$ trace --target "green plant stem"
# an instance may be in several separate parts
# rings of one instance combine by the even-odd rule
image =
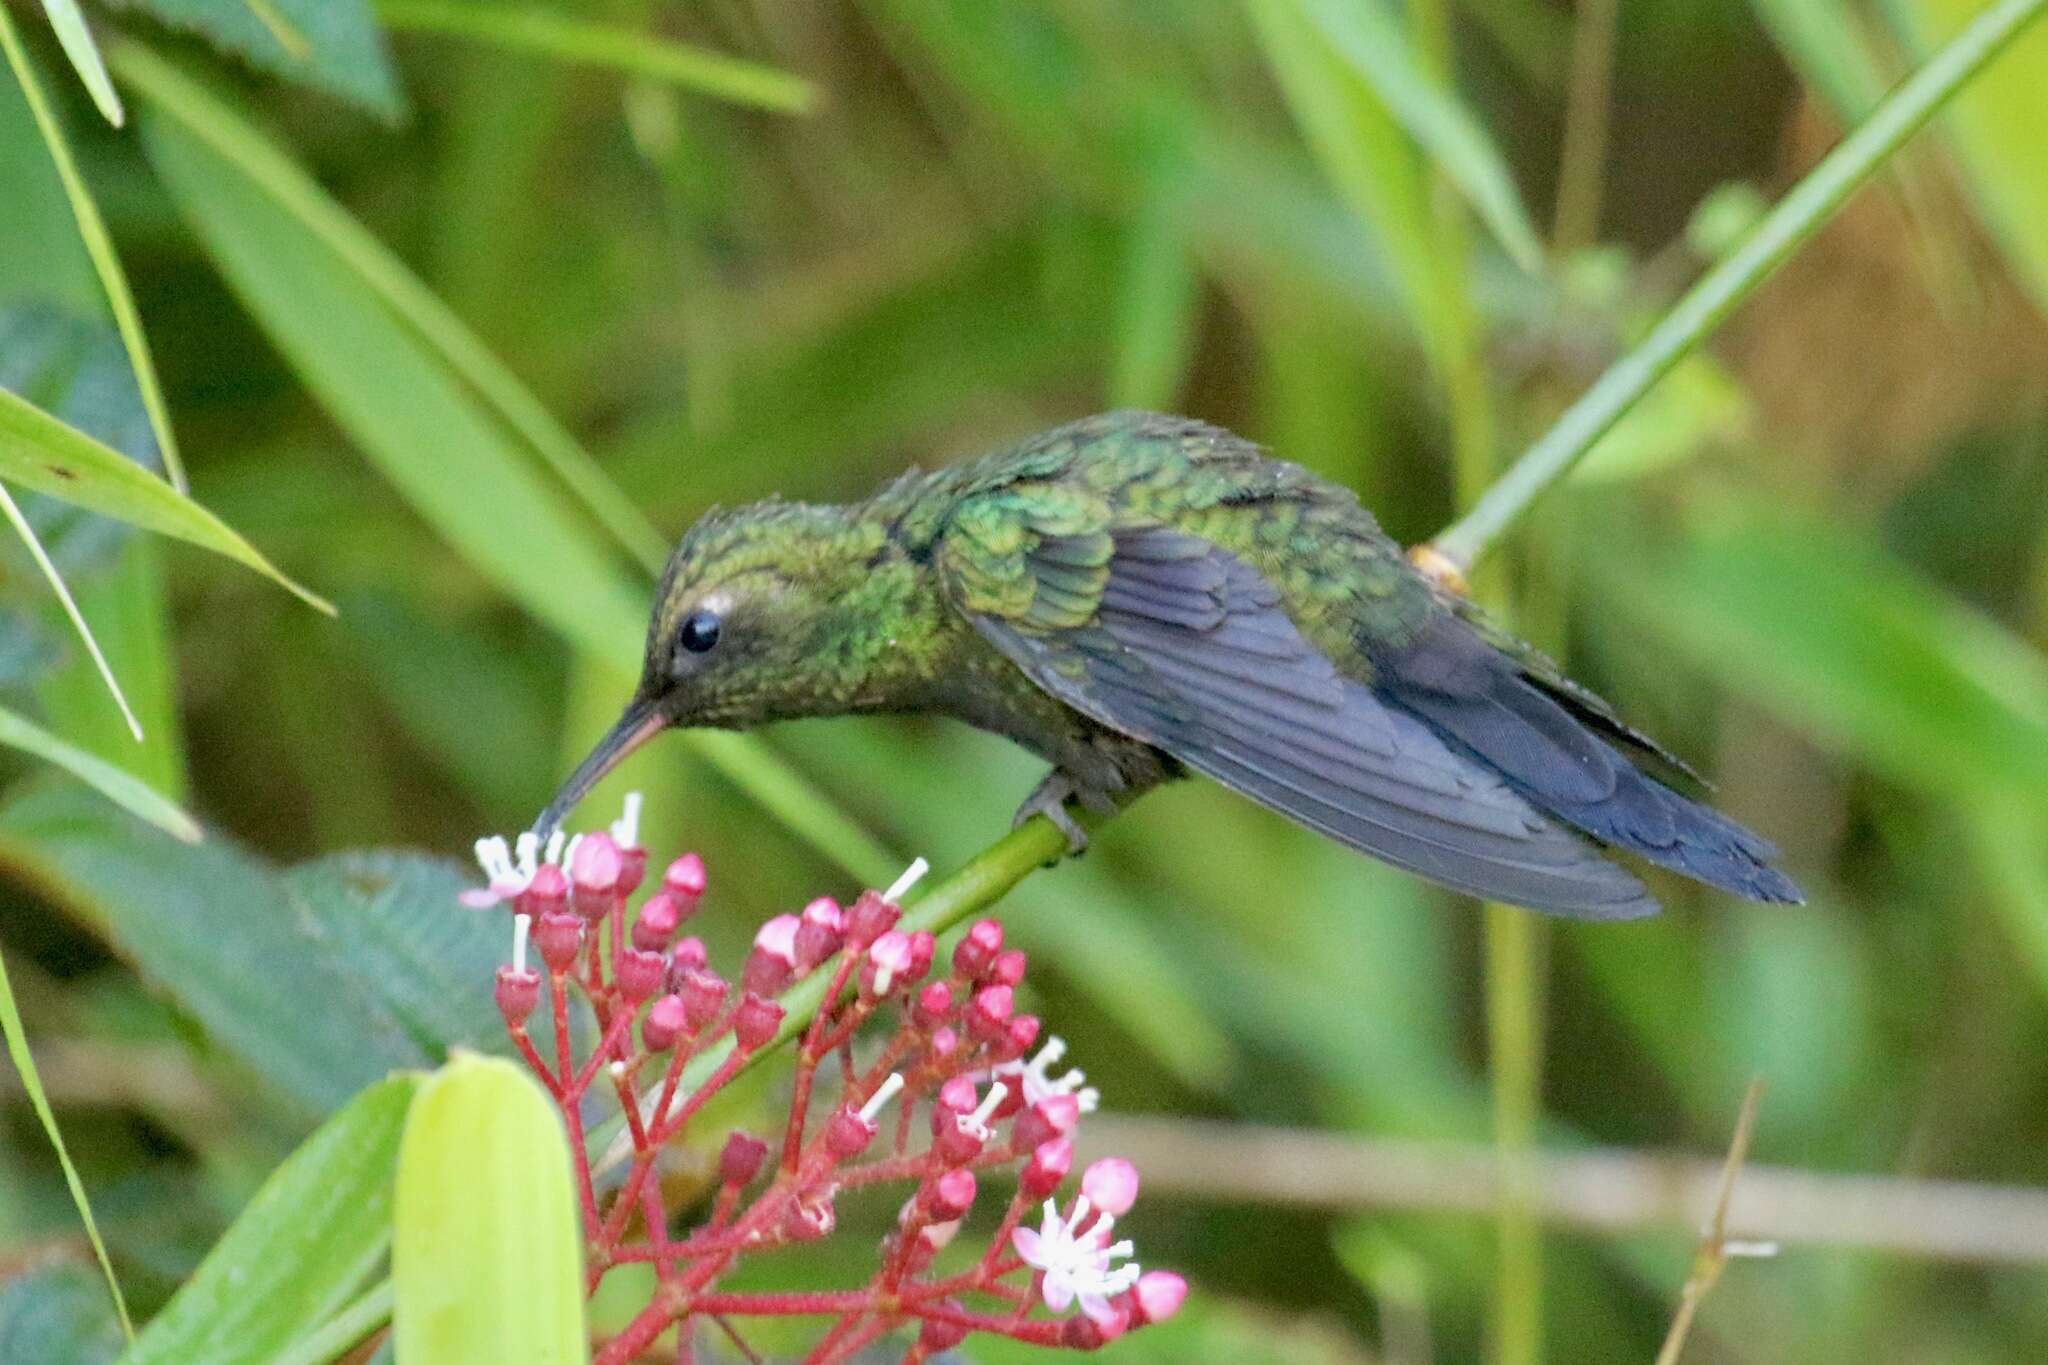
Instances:
[[[1594,241],[1599,227],[1604,165],[1609,131],[1613,59],[1619,0],[1578,0],[1552,235],[1552,256],[1562,258]]]
[[[2048,6],[2048,0],[1997,0],[1908,78],[1766,215],[1743,244],[1701,278],[1636,347],[1608,370],[1452,527],[1435,539],[1435,549],[1461,567],[1469,567],[1532,502],[1562,479],[1617,421],[1831,217],[1836,209],[1972,77]]]

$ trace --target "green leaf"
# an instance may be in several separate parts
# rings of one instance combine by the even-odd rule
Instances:
[[[326,217],[336,211],[300,172],[210,95],[138,47],[114,55],[124,78],[143,86],[151,103],[141,124],[146,147],[165,184],[250,310],[328,410],[401,493],[467,558],[514,598],[581,648],[624,672],[637,674],[645,626],[644,599],[444,362],[444,356],[421,340],[416,308],[395,316],[389,296],[365,276],[361,250],[344,248]],[[860,877],[887,876],[894,859],[766,748],[743,736],[697,730],[685,740],[789,827]]]
[[[27,1362],[62,1362],[66,1365],[111,1365],[125,1344],[122,1326],[99,1279],[83,1266],[62,1262],[34,1268],[0,1283],[0,1360]]]
[[[1586,482],[1615,481],[1642,477],[1670,467],[1710,447],[1735,443],[1749,435],[1753,413],[1748,397],[1739,382],[1710,356],[1696,354],[1683,360],[1666,379],[1610,430],[1572,474],[1575,479]]]
[[[331,605],[285,576],[244,539],[201,506],[127,458],[6,390],[0,390],[0,478],[219,553],[261,572],[315,607],[331,612]]]
[[[1429,154],[1509,254],[1523,269],[1534,271],[1541,261],[1541,247],[1505,161],[1475,116],[1420,65],[1402,25],[1381,0],[1289,0],[1321,32],[1337,54],[1367,82],[1402,126]]]
[[[408,1115],[399,1156],[392,1264],[395,1354],[409,1365],[492,1365],[515,1360],[540,1365],[573,1365],[589,1358],[583,1311],[582,1240],[567,1139],[554,1105],[530,1075],[511,1061],[460,1054],[422,1085]]]
[[[43,7],[65,53],[102,114],[112,126],[121,127],[125,117],[121,102],[108,74],[103,60],[75,0],[43,0]],[[0,25],[8,21],[0,16]]]
[[[0,743],[34,754],[67,771],[135,815],[187,842],[197,842],[201,837],[200,828],[190,815],[132,774],[69,743],[9,709],[0,706]]]
[[[405,103],[368,0],[112,0],[121,7],[141,11],[168,24],[200,34],[218,48],[277,76],[348,100],[394,122],[405,113]]]
[[[107,688],[111,692],[136,740],[142,741],[144,733],[96,639],[64,580],[48,555],[35,531],[4,484],[0,484],[0,512],[22,540],[39,570],[47,581],[79,637]]]
[[[397,1164],[409,1106],[425,1088],[417,1075],[395,1075],[371,1084],[323,1124],[269,1177],[192,1276],[148,1326],[123,1360],[123,1365],[187,1365],[201,1360],[213,1365],[270,1365],[290,1343],[343,1308],[390,1246]]]
[[[569,63],[605,67],[751,106],[786,113],[807,113],[816,102],[816,88],[807,80],[766,66],[626,28],[595,24],[538,10],[435,0],[380,0],[377,14],[390,28],[464,36]]]
[[[72,1198],[99,1263],[124,1333],[132,1335],[125,1300],[110,1262],[82,1182],[50,1106],[27,1041],[26,1033],[5,968],[4,959],[0,959],[0,1033],[4,1033],[7,1050],[22,1081],[23,1089],[55,1151]]]
[[[1185,207],[1166,176],[1145,199],[1129,228],[1119,280],[1114,341],[1108,389],[1111,408],[1172,408],[1191,358],[1200,300],[1199,285],[1184,228]]]
[[[54,111],[48,105],[9,17],[0,12],[0,40],[61,181],[79,233],[112,312],[131,363],[170,481],[182,493],[187,482],[150,350],[128,281],[96,204],[77,167]]]
[[[1882,96],[1888,83],[1868,42],[1846,0],[1751,0],[1751,5],[1769,33],[1802,76],[1823,96],[1839,117],[1849,121],[1862,117]]]
[[[277,874],[217,835],[198,845],[180,843],[78,790],[52,786],[30,790],[0,809],[0,862],[10,865],[99,930],[144,977],[191,1013],[214,1042],[246,1065],[303,1116],[317,1119],[393,1069],[431,1065],[434,1056],[416,1042],[399,1017],[332,947],[332,941]]]

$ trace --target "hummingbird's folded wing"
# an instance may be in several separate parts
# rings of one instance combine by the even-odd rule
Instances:
[[[1051,694],[1104,725],[1155,745],[1187,765],[1339,841],[1458,890],[1568,916],[1609,919],[1654,913],[1657,904],[1631,872],[1601,856],[1595,844],[1542,813],[1486,768],[1448,748],[1422,720],[1383,705],[1368,687],[1343,676],[1293,625],[1272,585],[1246,563],[1204,539],[1162,527],[1107,530],[1080,515],[1020,528],[1013,520],[981,528],[940,562],[956,602],[989,640]]]

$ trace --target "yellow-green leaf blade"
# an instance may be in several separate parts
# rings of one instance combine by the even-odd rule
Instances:
[[[268,1179],[192,1276],[144,1331],[121,1365],[181,1365],[202,1360],[214,1365],[270,1365],[286,1347],[345,1307],[390,1244],[395,1173],[407,1111],[422,1083],[416,1074],[400,1073],[367,1087],[316,1131]]]
[[[75,0],[43,0],[43,7],[65,53],[102,114],[114,127],[121,127],[126,116],[101,56]]]
[[[31,753],[62,768],[134,814],[187,842],[199,842],[202,829],[187,812],[128,772],[69,743],[7,707],[0,707],[0,743]]]
[[[567,1138],[552,1103],[532,1078],[510,1061],[460,1054],[423,1084],[410,1109],[399,1155],[392,1255],[395,1295],[394,1332],[397,1356],[408,1365],[492,1365],[513,1359],[540,1365],[571,1365],[588,1359],[578,1221]]]
[[[269,577],[311,605],[332,612],[327,602],[287,577],[248,542],[209,511],[129,459],[6,390],[0,388],[0,477],[111,517],[223,554]]]

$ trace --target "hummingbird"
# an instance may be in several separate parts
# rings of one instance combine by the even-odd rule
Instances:
[[[1676,789],[1691,771],[1537,651],[1495,627],[1470,601],[1417,570],[1351,491],[1196,419],[1121,411],[1070,423],[968,464],[902,475],[862,502],[832,506],[774,500],[707,514],[681,538],[665,566],[650,618],[641,681],[619,720],[568,779],[535,826],[546,835],[619,760],[668,727],[746,728],[776,720],[861,713],[941,713],[1012,739],[1053,765],[1016,816],[1048,815],[1078,853],[1088,840],[1069,802],[1108,814],[1165,782],[1198,772],[1336,841],[1454,890],[1568,917],[1617,920],[1656,912],[1659,904],[1617,851],[1755,901],[1802,900],[1763,838]]]

